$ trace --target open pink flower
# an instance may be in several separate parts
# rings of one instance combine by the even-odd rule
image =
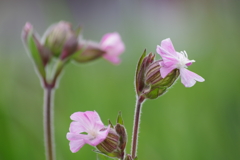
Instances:
[[[106,59],[111,62],[115,64],[119,64],[120,62],[119,55],[122,54],[125,49],[124,43],[122,41],[120,35],[116,32],[112,33],[109,33],[104,35],[100,43],[101,49],[106,52],[103,56]]]
[[[162,78],[165,78],[171,71],[175,69],[179,69],[180,71],[181,81],[184,85],[186,87],[192,87],[196,82],[197,81],[201,82],[205,81],[202,77],[193,72],[192,72],[187,69],[186,68],[192,64],[192,63],[196,61],[192,60],[189,60],[186,51],[176,52],[170,38],[166,39],[161,42],[161,46],[158,45],[156,50],[158,54],[162,57],[162,61],[160,63],[160,67],[161,65],[160,71]]]
[[[106,128],[102,122],[97,112],[93,111],[87,111],[85,112],[77,112],[73,113],[70,117],[75,122],[71,122],[69,130],[71,131],[67,133],[67,139],[70,140],[70,150],[74,153],[76,152],[86,143],[90,145],[95,146],[104,141],[107,136],[110,129],[110,125]]]

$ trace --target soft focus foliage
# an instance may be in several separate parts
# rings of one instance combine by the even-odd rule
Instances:
[[[0,89],[0,122],[1,126],[0,139],[0,160],[7,160],[23,159],[28,160],[44,160],[42,107],[43,103],[43,92],[30,60],[22,44],[20,36],[22,28],[27,21],[32,22],[41,36],[50,24],[63,20],[72,22],[75,27],[79,24],[83,25],[84,38],[98,41],[104,33],[119,32],[126,46],[126,51],[120,57],[122,62],[119,66],[115,66],[103,59],[99,59],[89,64],[76,65],[74,62],[66,67],[55,96],[55,131],[57,159],[64,160],[95,159],[96,155],[92,150],[92,146],[85,145],[78,153],[70,153],[68,141],[65,137],[68,131],[70,122],[69,116],[76,111],[96,110],[101,115],[101,119],[105,125],[108,119],[114,120],[119,110],[123,112],[124,124],[128,133],[128,139],[131,139],[135,97],[133,81],[137,62],[145,47],[148,52],[155,52],[155,47],[164,39],[170,37],[177,51],[185,49],[197,63],[191,66],[191,70],[205,78],[205,83],[197,83],[193,88],[185,88],[179,80],[167,94],[155,100],[144,102],[139,141],[138,156],[140,160],[152,159],[159,160],[240,160],[240,101],[239,97],[240,85],[239,63],[240,55],[239,50],[240,34],[239,30],[240,26],[240,2],[236,0],[222,1],[158,0],[139,1],[109,0],[102,1],[92,0],[85,1],[70,0],[49,1],[33,0],[10,1],[2,0],[0,4]],[[130,142],[128,144],[126,153],[130,153]]]

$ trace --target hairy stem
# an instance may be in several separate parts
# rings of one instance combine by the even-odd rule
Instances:
[[[138,136],[139,128],[140,120],[141,110],[142,102],[144,101],[144,97],[142,97],[140,96],[137,100],[135,110],[134,122],[133,127],[132,142],[132,156],[133,160],[137,155],[135,154],[137,154],[137,150]]]
[[[51,86],[46,86],[44,92],[45,97],[44,102],[44,132],[45,144],[46,160],[53,160],[55,159],[55,155],[54,134],[53,115],[53,105],[52,101],[54,96],[54,88]]]

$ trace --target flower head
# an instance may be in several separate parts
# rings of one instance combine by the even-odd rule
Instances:
[[[150,52],[147,56],[146,54],[146,50],[145,49],[141,57],[138,62],[135,78],[135,87],[138,97],[140,97],[144,99],[153,99],[157,98],[165,93],[172,86],[179,76],[179,70],[177,69],[172,70],[172,71],[163,78],[160,73],[159,71],[161,67],[159,63],[163,61],[161,60],[155,60],[155,55],[151,53]]]
[[[158,63],[161,65],[160,71],[162,78],[165,78],[171,71],[175,69],[179,69],[180,73],[181,81],[184,85],[186,87],[191,87],[197,82],[195,81],[203,82],[204,80],[205,79],[195,73],[190,71],[187,69],[186,68],[192,64],[192,63],[196,61],[192,60],[189,60],[186,51],[176,52],[170,38],[166,39],[161,42],[161,46],[158,45],[156,50],[158,54],[162,57],[162,61]]]
[[[120,35],[116,32],[112,33],[109,33],[104,35],[100,43],[101,49],[106,52],[103,56],[106,59],[111,62],[115,64],[119,64],[120,62],[119,55],[122,54],[125,49],[124,43],[122,41]]]
[[[76,152],[86,143],[93,146],[96,146],[105,140],[109,132],[111,126],[105,127],[100,118],[97,112],[93,111],[87,111],[85,112],[77,112],[73,113],[70,117],[70,118],[75,121],[71,123],[69,128],[70,132],[67,133],[67,139],[70,140],[70,150],[74,153]]]

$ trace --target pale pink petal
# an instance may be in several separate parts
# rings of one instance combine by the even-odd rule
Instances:
[[[69,144],[71,152],[75,153],[76,152],[80,149],[82,148],[85,143],[84,140],[80,139],[80,140],[69,141],[71,142]]]
[[[88,135],[84,134],[80,134],[68,132],[66,138],[67,136],[67,139],[71,141],[73,140],[77,140],[84,139],[82,140],[87,139],[88,139]]]
[[[114,64],[119,64],[121,61],[119,57],[113,56],[106,54],[102,56],[104,57],[104,58]]]
[[[99,144],[100,143],[105,140],[109,132],[110,128],[110,127],[109,125],[107,129],[103,131],[99,131],[97,136],[93,139],[92,140],[90,136],[90,138],[85,140],[85,142],[89,144],[90,145],[95,146]]]
[[[76,121],[80,123],[78,124],[81,124],[84,129],[87,130],[87,129],[92,127],[93,125],[88,117],[85,113],[86,112],[77,112],[73,113],[70,117],[71,119]]]
[[[160,57],[161,56],[163,61],[166,66],[171,66],[169,65],[177,64],[179,61],[177,56],[170,53],[160,46],[159,47],[158,45],[156,50],[159,55],[160,53]]]
[[[174,65],[172,65],[168,67],[164,67],[164,66],[160,68],[160,73],[162,78],[165,78],[170,72],[176,68]],[[159,64],[161,65],[161,61]]]
[[[69,131],[73,133],[77,133],[86,132],[87,129],[82,125],[80,124],[82,123],[76,122],[71,122],[70,126]]]
[[[186,66],[188,66],[192,65],[193,62],[190,62],[186,63]]]
[[[205,81],[204,78],[203,78],[195,73],[190,71],[189,70],[185,68],[181,68],[180,71],[181,81],[184,85],[186,87],[192,87],[196,82],[197,81],[201,82]]]
[[[103,47],[111,45],[115,40],[116,39],[118,39],[119,35],[114,33],[109,33],[105,34],[102,38],[100,43],[101,43]]]
[[[176,52],[172,43],[172,42],[170,38],[166,38],[168,39],[162,40],[161,45],[161,47],[170,53],[176,56]]]
[[[85,114],[87,116],[91,123],[93,123],[93,124],[97,122],[102,124],[103,126],[103,124],[97,112],[95,111],[91,112],[93,111],[86,111]]]
[[[84,139],[86,139],[87,135],[78,134],[70,133],[71,132],[67,133],[67,139],[70,140],[69,146],[70,144],[70,150],[74,153],[78,151],[85,143]]]
[[[119,55],[123,53],[125,49],[125,46],[121,39],[120,35],[118,33],[114,32],[115,33],[109,33],[103,36],[103,37],[100,43],[101,49],[106,52],[103,56],[106,59],[115,64],[121,63],[120,62]]]

